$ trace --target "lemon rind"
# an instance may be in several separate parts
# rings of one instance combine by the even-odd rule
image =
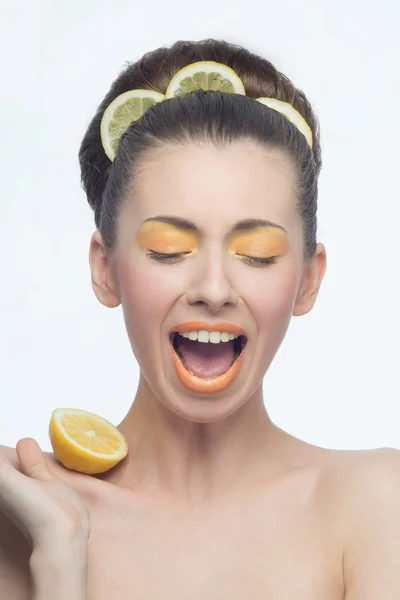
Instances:
[[[110,137],[108,134],[108,127],[113,118],[115,110],[132,98],[150,98],[155,100],[158,102],[165,100],[165,95],[155,91],[138,88],[139,89],[129,90],[116,97],[106,109],[103,114],[100,126],[100,135],[102,144],[106,154],[112,162],[115,158],[115,154],[111,146]]]
[[[58,430],[58,433],[67,440],[70,445],[75,449],[79,451],[79,456],[89,458],[93,458],[101,460],[110,461],[124,458],[128,452],[128,446],[125,438],[121,432],[110,422],[97,414],[79,409],[68,409],[58,408],[53,411],[51,421]],[[81,445],[73,438],[67,432],[61,422],[62,418],[66,415],[73,415],[78,414],[83,416],[87,416],[96,420],[113,429],[116,436],[120,440],[121,446],[120,450],[112,453],[101,453],[95,452]]]
[[[289,103],[274,98],[260,97],[255,100],[279,112],[294,124],[305,137],[311,148],[313,144],[313,138],[312,131],[302,115]]]
[[[213,72],[219,72],[232,82],[233,85],[237,94],[246,95],[244,84],[240,78],[231,67],[214,61],[199,61],[184,67],[175,73],[169,83],[165,93],[165,98],[168,99],[173,98],[175,92],[183,78],[194,74],[198,72],[204,72],[208,73]]]

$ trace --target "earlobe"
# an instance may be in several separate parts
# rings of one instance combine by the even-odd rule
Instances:
[[[314,305],[318,295],[319,291],[326,269],[326,253],[324,245],[319,243],[316,248],[316,251],[311,260],[307,263],[294,307],[293,316],[301,316],[310,312]]]
[[[100,232],[96,231],[91,238],[89,254],[89,259],[91,274],[92,287],[95,294],[100,303],[107,307],[112,308],[119,306],[121,302],[117,292],[116,286],[113,280],[110,258],[107,252]]]

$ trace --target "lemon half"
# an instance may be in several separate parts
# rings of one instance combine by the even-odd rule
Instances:
[[[155,91],[142,89],[135,89],[126,92],[120,95],[108,106],[103,115],[100,127],[101,140],[106,154],[112,162],[116,155],[120,138],[126,131],[133,122],[141,118],[146,111],[152,106],[165,99],[164,95]]]
[[[255,100],[281,113],[282,114],[297,127],[306,138],[311,148],[313,144],[313,138],[311,129],[301,114],[290,104],[286,102],[278,100],[274,98],[260,97]]]
[[[107,420],[93,413],[79,409],[69,408],[57,408],[52,413],[49,426],[49,434],[54,453],[58,460],[67,468],[87,474],[95,474],[104,472],[110,469],[126,457],[128,453],[128,444],[122,433]]]
[[[200,61],[184,67],[175,74],[168,85],[165,95],[166,98],[170,98],[184,95],[200,89],[214,91],[229,93],[236,93],[245,95],[245,89],[243,83],[236,73],[229,66],[212,61]]]

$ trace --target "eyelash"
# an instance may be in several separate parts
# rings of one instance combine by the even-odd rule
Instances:
[[[266,258],[260,257],[252,257],[238,254],[236,255],[246,259],[244,262],[248,262],[250,263],[266,265],[267,264],[276,264],[277,262],[277,257],[270,257]]]
[[[152,259],[158,261],[163,261],[165,262],[174,261],[181,258],[186,255],[191,253],[189,252],[174,253],[170,254],[160,253],[152,250],[148,250],[147,255]]]
[[[146,254],[153,260],[165,262],[174,262],[187,255],[191,252],[185,252],[168,254],[160,253],[150,250]],[[243,261],[252,264],[261,264],[263,265],[276,264],[277,260],[277,257],[270,257],[266,258],[258,257],[253,257],[242,255],[236,254],[239,256],[247,260]]]

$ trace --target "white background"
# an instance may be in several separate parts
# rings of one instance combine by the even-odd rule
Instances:
[[[238,43],[266,57],[308,94],[321,122],[324,167],[320,178],[319,239],[327,245],[328,268],[317,303],[310,314],[294,320],[264,382],[266,405],[275,424],[309,442],[331,448],[400,447],[399,335],[400,331],[399,240],[400,217],[399,158],[400,43],[398,34],[399,10],[397,1],[342,0],[226,1],[205,0],[201,2],[110,0],[28,1],[2,0],[0,28],[1,91],[0,294],[0,443],[12,446],[23,436],[34,436],[45,451],[51,451],[47,428],[52,409],[60,406],[77,407],[98,413],[117,425],[131,406],[138,379],[138,369],[125,332],[121,308],[110,310],[99,304],[91,289],[87,249],[95,223],[81,187],[77,155],[79,144],[93,113],[126,61],[135,61],[145,52],[180,39],[197,40],[214,37]]]

